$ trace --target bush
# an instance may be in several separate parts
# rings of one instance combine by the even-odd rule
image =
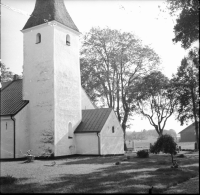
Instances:
[[[137,157],[142,158],[148,158],[149,157],[149,153],[148,150],[139,150],[137,153]]]
[[[14,177],[10,175],[5,176],[1,177],[0,178],[0,185],[12,184],[17,181],[17,178]]]
[[[186,156],[184,154],[180,154],[180,155],[175,156],[178,158],[184,158]]]

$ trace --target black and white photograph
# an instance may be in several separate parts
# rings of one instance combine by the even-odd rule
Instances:
[[[0,0],[0,37],[0,81],[1,102],[0,111],[0,193],[20,193],[109,194],[199,194],[199,0]]]

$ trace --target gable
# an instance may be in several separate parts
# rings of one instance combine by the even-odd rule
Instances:
[[[114,137],[118,136],[120,137],[122,136],[123,138],[124,133],[121,125],[114,111],[112,110],[105,124],[101,133],[101,136],[106,137],[111,137],[116,136]]]
[[[15,80],[5,85],[2,82],[2,86],[4,86],[4,87],[1,91],[1,105],[0,114],[1,116],[8,115],[14,115],[18,113],[23,107],[27,105],[29,101],[25,100],[22,99],[22,79],[18,79],[20,80]]]
[[[195,131],[195,123],[193,123],[187,127],[181,131],[180,130],[179,134],[191,131],[191,132]]]
[[[76,129],[74,133],[82,133],[95,132],[99,132],[101,131],[109,116],[112,110],[112,108],[98,108],[100,109],[96,109],[82,110],[82,121]]]

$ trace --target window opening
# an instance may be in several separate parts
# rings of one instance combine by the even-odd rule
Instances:
[[[36,44],[40,43],[41,41],[41,34],[39,32],[36,36]]]
[[[112,133],[114,133],[114,125],[112,128]]]
[[[73,133],[72,124],[71,121],[68,125],[68,138],[71,139],[73,138]]]
[[[70,46],[70,36],[68,34],[66,37],[66,45]]]

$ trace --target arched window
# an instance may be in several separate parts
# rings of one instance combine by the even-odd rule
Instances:
[[[66,35],[66,45],[70,46],[70,36],[68,35]]]
[[[41,34],[39,32],[36,36],[36,44],[40,43],[41,41]]]
[[[68,127],[68,138],[71,139],[73,138],[73,133],[72,124],[73,123],[69,122]]]

